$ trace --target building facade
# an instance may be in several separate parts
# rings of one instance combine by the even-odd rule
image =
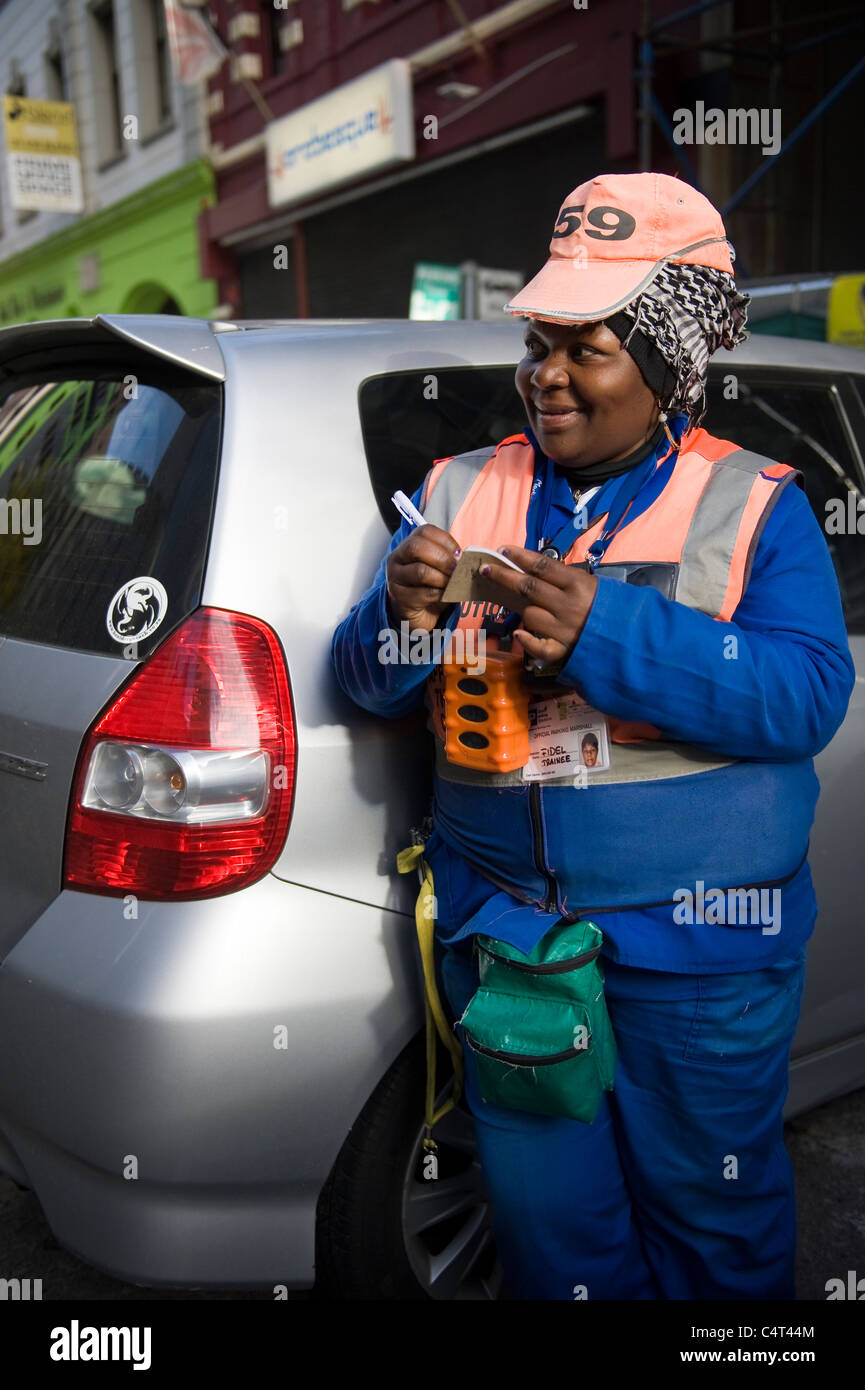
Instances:
[[[206,125],[203,89],[182,87],[173,79],[162,0],[8,0],[0,6],[0,84],[6,95],[73,102],[76,114],[84,205],[82,213],[20,212],[12,208],[8,179],[0,179],[0,325],[39,318],[89,316],[101,312],[169,312],[208,316],[216,306],[216,286],[201,275],[196,220],[214,194],[212,170],[206,160]]]
[[[222,314],[252,316],[406,315],[415,263],[478,264],[530,275],[545,258],[554,212],[567,191],[595,173],[653,168],[687,177],[722,207],[745,277],[860,269],[863,258],[855,221],[831,215],[832,187],[849,186],[850,135],[864,113],[865,82],[848,78],[862,35],[862,19],[830,28],[801,0],[730,0],[687,7],[678,0],[461,0],[215,0],[211,12],[235,55],[210,84],[208,108],[217,203],[201,217],[202,271],[218,281]],[[354,119],[355,83],[397,61],[408,74],[412,154],[350,176],[331,145]],[[693,119],[688,132],[677,115],[740,106],[753,112],[754,123],[713,141]],[[295,182],[295,196],[280,196],[273,159],[290,164],[285,183]],[[844,195],[856,215],[864,211],[861,181]],[[402,119],[380,98],[383,119]],[[743,183],[757,175],[754,186],[740,197]]]
[[[173,80],[162,0],[0,0],[0,86],[5,94],[74,102],[81,155],[83,213],[18,212],[11,206],[7,178],[0,179],[0,323],[102,312],[171,312],[218,317],[406,315],[418,262],[449,272],[479,266],[526,278],[545,258],[553,213],[567,191],[595,173],[653,168],[680,175],[705,190],[724,214],[744,279],[861,271],[865,185],[851,173],[853,138],[865,116],[865,12],[845,11],[829,24],[803,0],[710,0],[684,8],[680,0],[212,0],[186,0],[208,16],[231,55],[210,83],[189,88]]]
[[[218,203],[201,218],[204,266],[220,283],[220,297],[235,315],[407,315],[415,262],[459,264],[467,260],[528,274],[549,239],[550,220],[563,193],[601,168],[629,168],[634,126],[634,84],[621,85],[621,69],[629,65],[640,0],[608,0],[582,8],[546,0],[527,0],[503,5],[495,0],[470,0],[460,7],[471,23],[462,27],[446,0],[358,3],[295,0],[284,8],[216,0],[218,22],[235,44],[236,59],[212,81],[208,107]],[[332,187],[327,178],[299,202],[275,207],[268,165],[268,127],[330,94],[336,104],[321,119],[341,127],[340,93],[345,93],[345,121],[351,118],[351,84],[397,59],[408,71],[413,157]],[[272,121],[251,101],[243,77],[256,81]]]

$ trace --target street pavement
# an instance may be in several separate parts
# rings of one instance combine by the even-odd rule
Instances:
[[[846,1283],[850,1269],[865,1279],[865,1088],[794,1119],[787,1125],[786,1138],[796,1173],[799,1232],[797,1271],[798,1299],[826,1301],[826,1281],[838,1277]],[[89,1267],[55,1243],[34,1196],[0,1177],[0,1278],[42,1279],[42,1300],[272,1300],[273,1289],[245,1292],[146,1289],[116,1280]]]

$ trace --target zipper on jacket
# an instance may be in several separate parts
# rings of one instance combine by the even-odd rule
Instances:
[[[529,788],[529,807],[532,826],[533,849],[536,868],[545,880],[546,888],[545,911],[552,912],[558,910],[557,887],[554,877],[550,871],[545,859],[541,805],[541,788],[538,782],[531,782]]]
[[[620,913],[674,905],[676,900],[672,898],[648,902],[607,905],[588,905],[573,909],[555,903],[546,910],[560,911],[573,921],[594,916],[599,913]],[[538,901],[517,886],[496,875],[467,857],[463,856],[475,872],[501,890],[527,905],[536,905]],[[739,888],[766,888],[775,887],[788,883],[798,874],[808,857],[810,844],[796,867],[783,877],[749,884],[728,885],[723,891]],[[532,808],[531,792],[537,784],[532,783],[529,788],[530,794],[529,803]],[[555,888],[555,879],[548,873],[548,882]],[[535,826],[534,812],[532,814],[533,833]],[[534,839],[536,857],[538,841]],[[538,864],[539,872],[544,873],[543,869]]]

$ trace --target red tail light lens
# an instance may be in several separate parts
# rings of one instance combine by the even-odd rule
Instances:
[[[89,733],[76,770],[67,835],[64,875],[66,886],[101,893],[165,900],[207,898],[249,885],[270,870],[283,845],[291,816],[296,766],[295,726],[286,664],[278,639],[266,624],[255,618],[215,609],[199,609],[144,664]]]

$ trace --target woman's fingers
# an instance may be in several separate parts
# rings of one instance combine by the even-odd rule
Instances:
[[[543,637],[554,639],[568,650],[572,648],[583,628],[594,600],[598,579],[583,569],[519,547],[506,546],[501,551],[523,568],[521,573],[493,562],[482,568],[481,573],[492,575],[498,587],[509,595],[508,606],[522,615],[524,628]]]
[[[442,577],[444,586],[456,566],[459,550],[453,537],[436,527],[429,525],[417,529],[395,549],[389,560],[388,571],[400,571],[400,582],[424,584],[430,583],[430,573]]]
[[[450,574],[430,564],[420,561],[401,565],[394,565],[392,582],[396,582],[404,586],[433,588],[437,590],[443,590],[450,578]]]
[[[540,637],[535,634],[520,628],[515,630],[514,635],[529,657],[533,659],[540,659],[544,665],[552,665],[562,661],[568,652],[568,648],[562,643],[552,638],[546,637]]]
[[[459,549],[455,540],[450,534],[433,525],[425,525],[412,532],[391,554],[386,566],[387,586],[393,608],[399,617],[408,619],[426,627],[431,619],[442,611],[441,595],[456,567]]]
[[[515,563],[528,574],[557,588],[565,588],[574,571],[559,560],[545,554],[512,545],[499,547],[500,552]]]
[[[521,627],[537,637],[545,639],[553,639],[562,644],[567,644],[573,641],[569,623],[563,622],[560,618],[541,607],[530,605],[523,610]]]
[[[519,573],[504,566],[497,566],[492,562],[482,567],[481,574],[493,576],[497,586],[510,594],[512,599],[509,605],[512,610],[524,613],[530,606],[551,613],[559,612],[566,606],[573,587],[572,579],[566,578],[563,583],[561,575],[544,570],[533,573]],[[568,567],[547,557],[540,557],[546,561],[546,566],[554,566],[567,577]]]

